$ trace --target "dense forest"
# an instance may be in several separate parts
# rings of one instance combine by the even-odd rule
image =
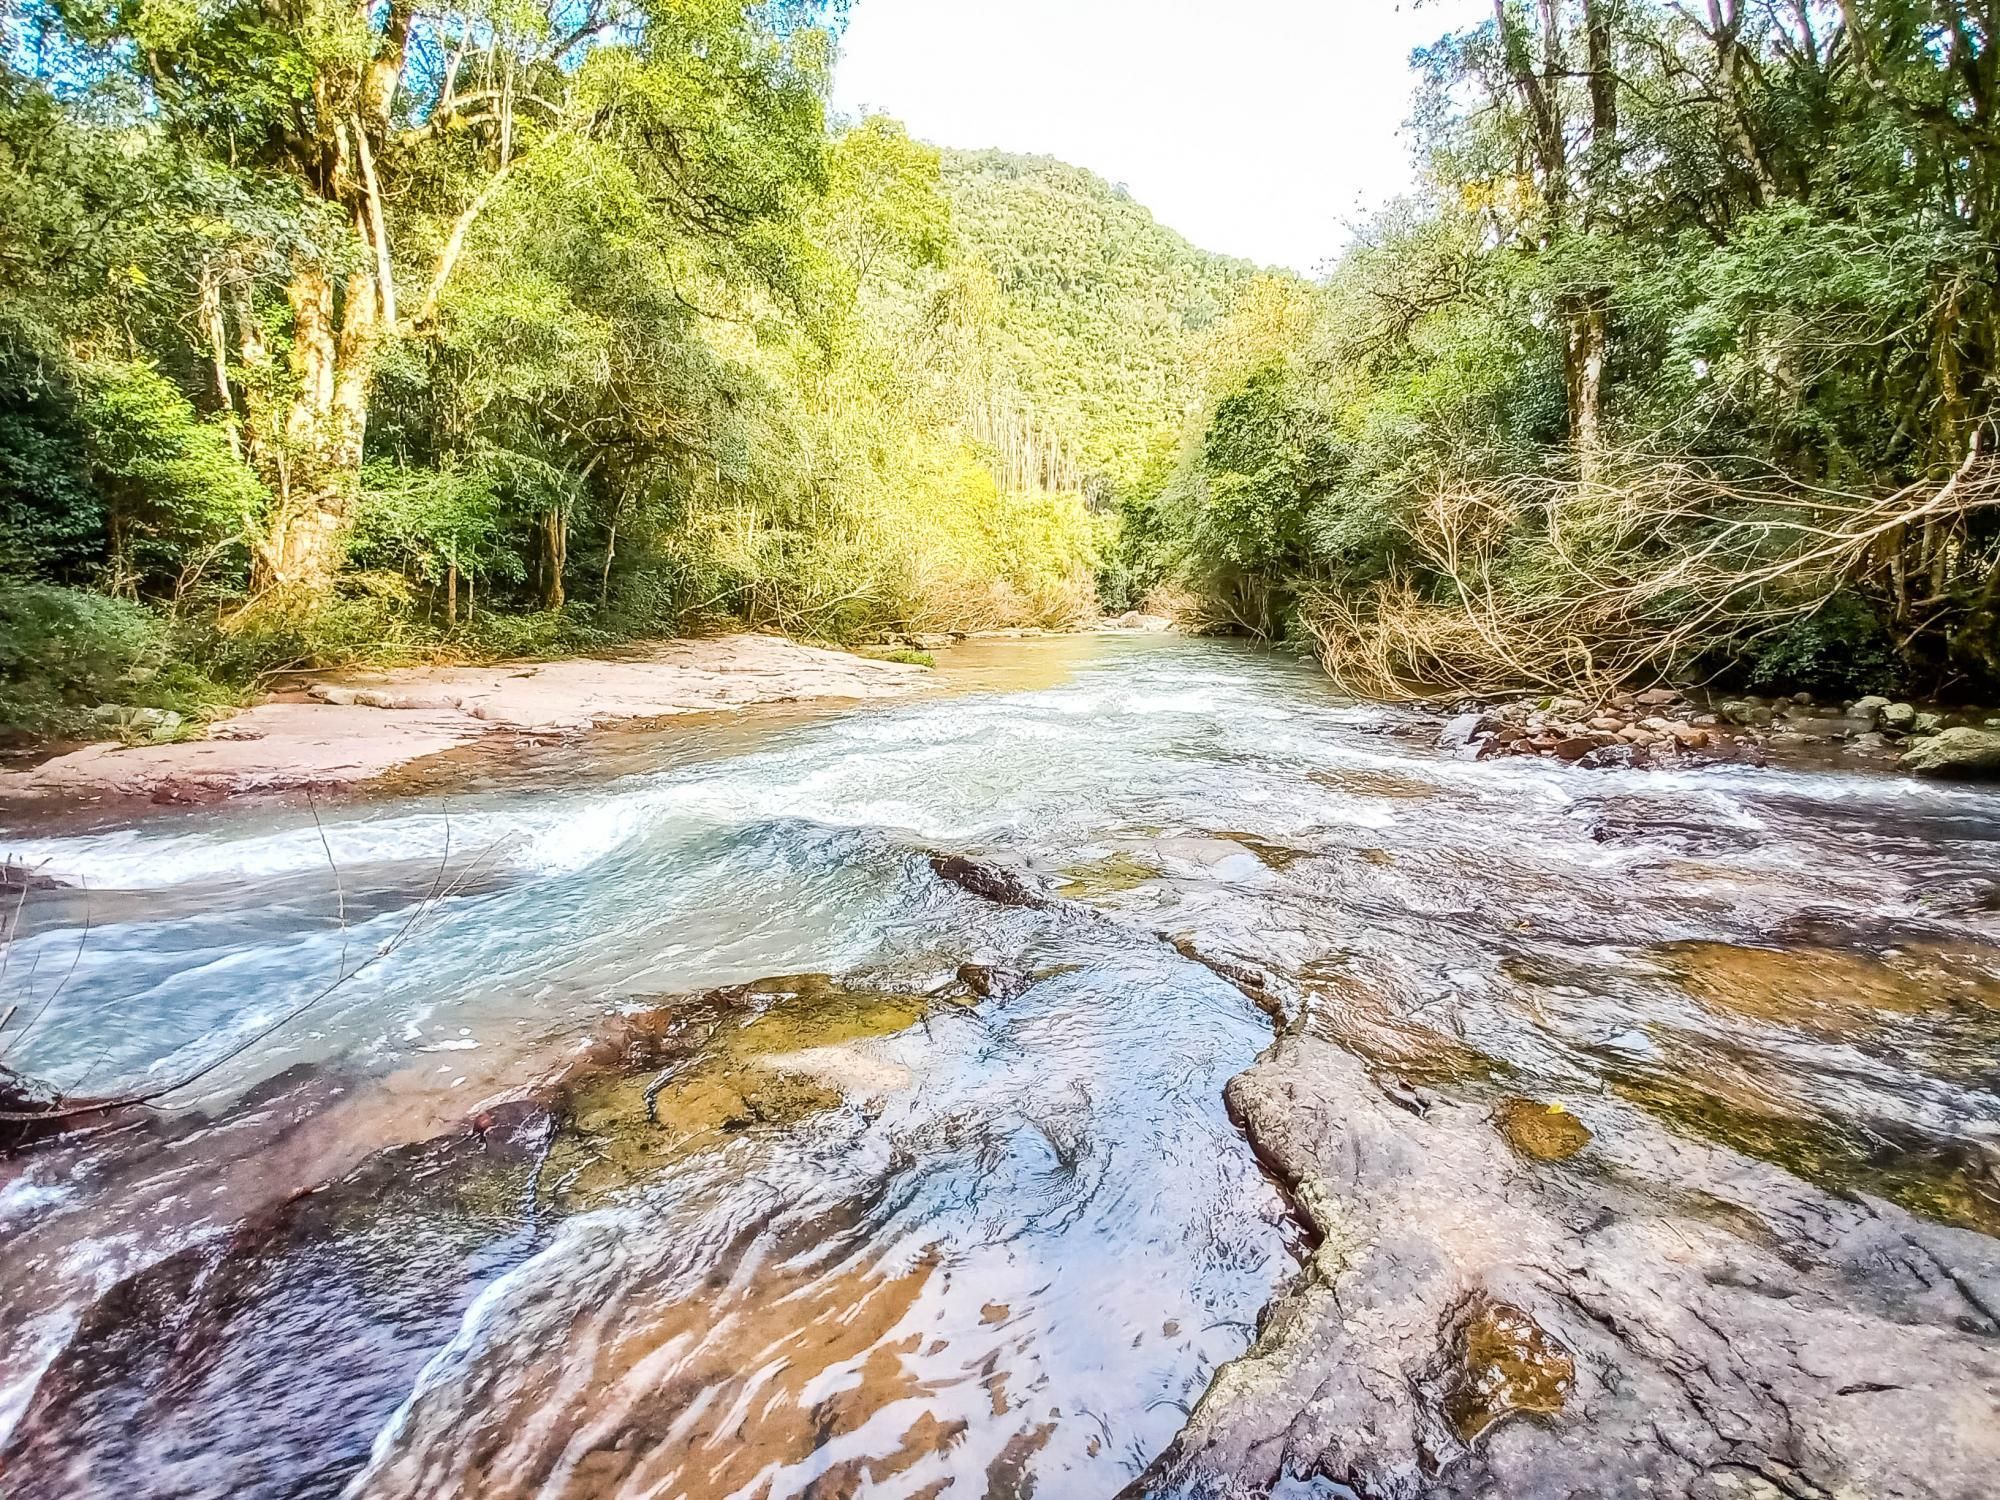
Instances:
[[[1766,688],[1912,689],[1973,697],[2000,688],[2000,484],[1995,481],[1992,377],[2000,317],[2000,10],[1959,0],[1496,0],[1491,20],[1419,53],[1415,132],[1423,191],[1378,219],[1318,287],[1262,281],[1215,337],[1202,401],[1171,477],[1132,504],[1126,539],[1142,575],[1191,587],[1209,618],[1266,633],[1307,632],[1337,675],[1364,692],[1433,685],[1585,685],[1679,671]]]
[[[510,7],[314,0],[9,0],[0,95],[0,721],[46,732],[102,704],[220,704],[274,669],[362,658],[553,653],[733,620],[816,638],[1076,621],[1150,601],[1192,623],[1308,642],[1357,690],[1601,683],[1684,672],[1756,685],[1989,692],[2000,682],[2000,527],[1988,390],[2000,319],[2000,65],[1986,8],[1937,0],[1496,0],[1492,19],[1417,54],[1420,190],[1376,219],[1317,282],[1197,251],[1116,188],[1059,161],[931,149],[890,120],[829,115],[841,7],[812,0],[552,0]]]
[[[831,640],[902,630],[1072,624],[1097,614],[1096,575],[1140,456],[1169,451],[1197,386],[1192,332],[1218,320],[1248,269],[1196,251],[1107,183],[1054,161],[938,153],[889,120],[831,121],[825,101],[838,19],[818,5],[701,0],[652,8],[567,0],[524,10],[246,3],[201,8],[149,3],[10,6],[0,114],[0,679],[9,723],[57,729],[91,704],[223,702],[270,669],[362,658],[556,652],[731,620]]]

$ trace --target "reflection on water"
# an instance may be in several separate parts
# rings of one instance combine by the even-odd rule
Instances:
[[[398,934],[441,880],[451,890],[408,941],[294,1026],[216,1071],[179,1113],[0,1165],[0,1463],[9,1496],[124,1495],[1111,1495],[1161,1448],[1296,1262],[1285,1209],[1222,1112],[1221,1086],[1271,1039],[1262,1003],[1363,1057],[1378,1087],[1418,1111],[1435,1092],[1482,1100],[1514,1149],[1544,1172],[1590,1171],[1598,1148],[1562,1101],[1613,1090],[1683,1131],[1988,1232],[2000,1227],[2000,916],[1938,896],[1990,871],[2000,850],[2000,796],[1886,778],[1721,770],[1653,775],[1437,759],[1398,712],[1348,704],[1302,664],[1217,643],[1071,638],[968,644],[945,654],[933,695],[850,712],[788,711],[616,736],[329,809],[243,806],[6,844],[91,887],[30,903],[5,983],[24,1003],[5,1062],[93,1089],[175,1070],[223,1049]],[[1558,1406],[1569,1380],[1515,1308],[1468,1308],[1463,1338],[1479,1380],[1447,1394],[1464,1427]],[[1004,908],[936,877],[930,852],[1002,859],[1061,900]]]

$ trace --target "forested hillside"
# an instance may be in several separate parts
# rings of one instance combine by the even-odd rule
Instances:
[[[1268,633],[1309,632],[1340,677],[1369,692],[1420,686],[1584,685],[1677,672],[1771,688],[1911,689],[1974,696],[2000,689],[2000,480],[1994,464],[1993,366],[2000,347],[2000,53],[1989,8],[1950,0],[1704,0],[1496,0],[1493,18],[1418,54],[1421,194],[1384,215],[1316,290],[1270,284],[1243,302],[1217,342],[1202,406],[1171,482],[1132,506],[1129,560],[1143,577],[1193,587],[1211,618]]]
[[[0,113],[0,718],[49,729],[96,705],[226,700],[271,667],[397,656],[560,651],[731,620],[835,639],[901,629],[1064,623],[1090,616],[1116,497],[1172,442],[1194,389],[1193,338],[1222,311],[1241,269],[1188,248],[1118,190],[1055,162],[940,154],[882,118],[845,126],[826,111],[838,13],[801,0],[743,8],[726,0],[631,8],[558,0],[522,13],[393,4],[358,12],[319,0],[110,7],[35,2],[8,7]]]
[[[1131,493],[1148,467],[1176,443],[1198,383],[1198,360],[1209,330],[1219,322],[1252,272],[1248,266],[1195,248],[1120,189],[1081,169],[1055,160],[991,152],[946,152],[943,172],[962,241],[993,273],[997,297],[997,353],[1022,406],[1066,444],[1062,459],[1073,474],[1106,492]]]

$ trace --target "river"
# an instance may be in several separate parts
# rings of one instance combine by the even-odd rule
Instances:
[[[88,1093],[174,1077],[332,991],[153,1112],[0,1162],[0,1486],[11,1497],[1114,1495],[1147,1472],[1319,1243],[1224,1106],[1224,1089],[1289,1026],[1336,1044],[1390,1102],[1553,1114],[1512,1132],[1519,1152],[1567,1161],[1566,1119],[1639,1118],[1840,1199],[1859,1196],[1977,1240],[2000,1231],[2000,915],[2000,793],[1871,774],[1730,768],[1654,773],[1447,759],[1413,713],[1347,701],[1305,663],[1227,643],[1091,636],[956,647],[923,697],[842,711],[804,706],[597,737],[342,801],[249,803],[18,832],[3,848],[86,887],[26,900],[6,963],[7,1065]]]

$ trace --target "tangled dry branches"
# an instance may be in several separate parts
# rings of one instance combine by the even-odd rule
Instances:
[[[2000,509],[2000,465],[1987,445],[1978,444],[1950,477],[1875,496],[1788,483],[1750,484],[1688,461],[1625,455],[1593,483],[1525,476],[1480,487],[1439,484],[1403,523],[1415,562],[1361,593],[1322,591],[1309,600],[1304,616],[1330,672],[1351,691],[1372,696],[1406,696],[1432,691],[1484,693],[1528,686],[1598,695],[1635,680],[1659,680],[1725,640],[1740,651],[1823,610],[1842,589],[1860,589],[1879,605],[1904,650],[1946,625],[1953,604],[2000,605],[2000,557],[1982,513]]]

